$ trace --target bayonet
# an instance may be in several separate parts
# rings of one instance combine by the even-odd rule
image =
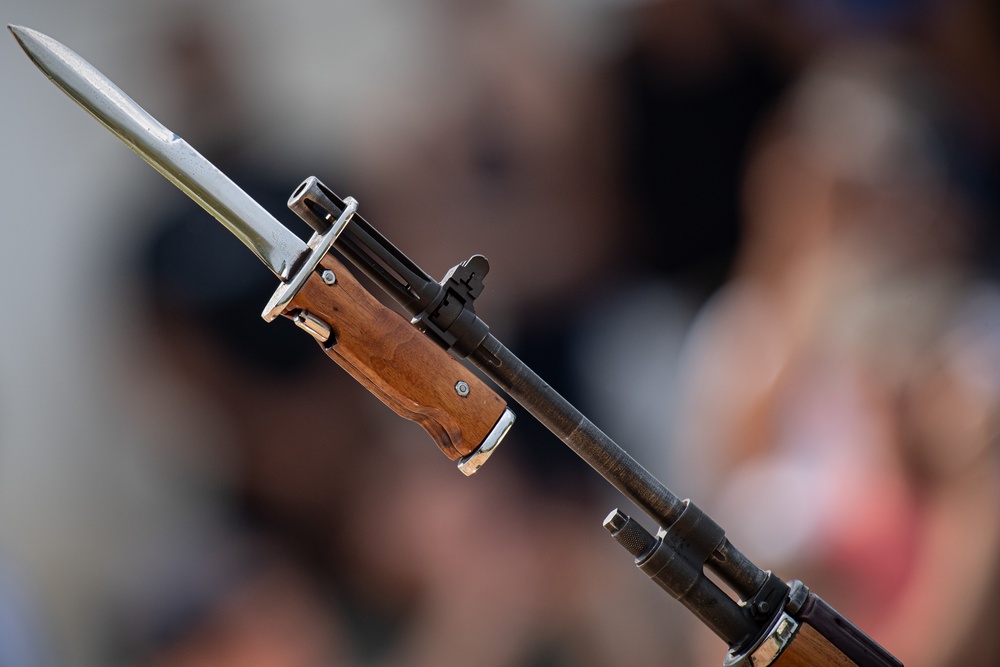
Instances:
[[[11,25],[10,30],[30,58],[56,85],[152,166],[211,214],[256,254],[267,267],[283,281],[287,281],[296,265],[307,253],[306,244],[284,226],[183,139],[168,129],[143,109],[110,80],[83,58],[56,40],[30,28]]]
[[[467,475],[476,472],[510,428],[515,416],[495,392],[441,348],[369,295],[329,250],[355,217],[357,202],[351,198],[342,199],[314,224],[316,231],[307,243],[290,231],[189,144],[150,115],[101,72],[65,45],[35,30],[12,24],[9,28],[30,58],[56,85],[145,160],[226,227],[255,254],[282,281],[262,314],[268,322],[283,314],[321,343],[327,354],[400,415],[420,424]]]
[[[479,254],[453,268],[438,284],[359,215],[355,199],[341,198],[312,176],[295,190],[288,205],[315,230],[307,244],[290,232],[192,148],[148,114],[91,65],[57,41],[25,27],[9,27],[31,58],[54,82],[146,160],[212,214],[257,254],[282,281],[264,312],[265,320],[285,315],[319,341],[326,353],[401,415],[422,424],[441,449],[468,474],[477,470],[511,425],[513,415],[502,400],[455,358],[467,358],[663,528],[654,535],[617,509],[605,519],[605,526],[647,575],[688,608],[729,645],[727,667],[797,667],[801,665],[859,665],[863,667],[902,667],[898,661],[798,581],[786,582],[755,565],[726,538],[722,528],[690,501],[679,499],[504,346],[492,334],[473,309],[489,265]],[[347,258],[401,305],[411,318],[410,323],[382,305],[357,282],[332,250]],[[710,569],[729,591],[706,575]]]

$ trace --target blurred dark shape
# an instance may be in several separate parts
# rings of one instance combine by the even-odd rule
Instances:
[[[189,199],[178,196],[154,226],[155,232],[140,257],[139,272],[159,318],[180,318],[204,330],[224,354],[229,355],[232,362],[244,364],[273,379],[292,378],[304,369],[321,363],[314,342],[289,323],[282,320],[268,324],[259,315],[279,283],[277,278],[225,228]],[[282,211],[294,185],[251,172],[245,166],[219,164],[220,168],[268,211]]]
[[[805,28],[825,35],[848,35],[853,37],[902,31],[914,28],[934,6],[936,0],[786,0],[784,4]]]
[[[649,3],[636,11],[632,21],[636,37],[620,66],[621,98],[625,137],[625,177],[640,219],[628,249],[640,265],[674,280],[681,280],[704,295],[719,286],[727,274],[741,237],[740,189],[747,147],[755,126],[772,105],[790,76],[767,43],[720,10],[719,3],[682,1]]]
[[[587,463],[529,414],[517,421],[517,429],[511,432],[506,454],[541,497],[547,501],[572,499],[582,507],[592,507],[596,517],[601,512],[599,503],[608,497],[608,484]],[[510,343],[521,359],[551,386],[585,414],[591,414],[593,407],[580,364],[579,343],[581,332],[586,323],[581,315],[585,307],[573,302],[551,305],[548,311],[531,319],[531,325],[520,330]]]

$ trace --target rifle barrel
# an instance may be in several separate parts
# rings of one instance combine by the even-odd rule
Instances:
[[[684,503],[584,415],[518,358],[490,333],[470,356],[473,363],[632,502],[665,528],[673,524],[684,509]],[[744,600],[752,597],[766,581],[768,574],[753,563],[726,539],[712,555],[708,563]]]

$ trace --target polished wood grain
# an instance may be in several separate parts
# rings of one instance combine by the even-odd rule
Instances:
[[[802,624],[797,633],[789,644],[772,664],[775,667],[856,667],[856,663],[852,661],[810,625]]]
[[[362,287],[341,262],[328,254],[283,314],[292,318],[298,311],[307,311],[330,326],[336,339],[325,348],[328,355],[398,414],[421,425],[450,459],[455,460],[472,452],[481,444],[504,412],[506,402],[459,362],[410,324],[404,317],[384,306]],[[336,274],[336,282],[332,286],[324,283],[319,274],[328,268]],[[468,397],[460,397],[455,387],[461,380],[469,385]]]

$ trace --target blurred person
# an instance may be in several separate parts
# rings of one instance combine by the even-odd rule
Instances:
[[[751,141],[760,123],[768,116],[785,88],[829,49],[858,40],[901,42],[927,58],[926,64],[939,72],[943,91],[961,104],[962,124],[951,129],[967,135],[966,141],[992,147],[978,157],[996,167],[1000,90],[1000,26],[996,3],[980,0],[957,0],[953,2],[821,0],[733,3],[722,0],[649,0],[637,3],[626,15],[627,40],[613,67],[623,131],[625,184],[638,223],[630,229],[629,254],[647,270],[667,277],[701,301],[720,286],[729,274],[744,231],[744,215],[739,195]],[[978,197],[996,197],[984,190],[997,188],[993,181],[978,184]]]
[[[401,248],[407,249],[432,272],[443,273],[478,250],[490,256],[491,270],[481,308],[495,321],[518,322],[542,316],[556,304],[580,299],[580,276],[591,276],[591,285],[598,289],[622,237],[620,226],[628,222],[617,214],[608,105],[602,82],[588,62],[552,34],[559,17],[547,16],[543,6],[513,0],[435,0],[427,7],[433,18],[424,90],[429,93],[410,109],[397,127],[374,126],[362,130],[364,151],[353,164],[373,191],[379,193],[377,218]]]
[[[606,157],[618,176],[613,232],[620,236],[604,280],[606,297],[575,322],[566,362],[583,410],[647,468],[672,488],[685,480],[685,471],[672,465],[678,364],[682,345],[696,310],[728,276],[741,235],[741,212],[737,196],[747,149],[755,127],[785,86],[793,68],[745,17],[757,10],[729,3],[699,0],[671,0],[634,3],[617,17],[623,28],[621,42],[598,71],[609,83],[599,94],[612,96],[609,134],[616,148]]]
[[[692,299],[703,300],[726,279],[740,240],[742,223],[738,193],[748,145],[755,129],[792,75],[793,65],[782,58],[774,42],[762,36],[763,29],[745,20],[756,9],[710,0],[669,0],[638,3],[628,14],[629,38],[612,71],[619,100],[626,192],[632,205],[626,212],[637,220],[630,229],[627,252],[645,274],[640,277],[665,279],[689,293]]]
[[[910,666],[993,665],[1000,657],[993,633],[986,629],[1000,578],[1000,465],[997,456],[1000,291],[977,274],[970,261],[981,233],[961,180],[963,151],[950,133],[946,101],[919,61],[905,51],[884,45],[838,49],[809,68],[767,125],[752,155],[745,185],[747,227],[733,277],[698,316],[683,360],[679,466],[691,472],[692,496],[703,497],[716,519],[751,558],[787,578],[799,578]]]

